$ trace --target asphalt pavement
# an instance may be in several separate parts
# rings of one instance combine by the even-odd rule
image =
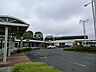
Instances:
[[[96,54],[84,53],[69,51],[63,51],[62,48],[58,48],[54,49],[43,49],[30,51],[25,53],[33,62],[45,62],[50,65],[53,66],[54,66],[59,69],[63,71],[64,72],[96,72]]]
[[[0,67],[0,72],[11,72],[11,67]]]
[[[3,51],[3,49],[0,49],[0,55],[2,55]]]

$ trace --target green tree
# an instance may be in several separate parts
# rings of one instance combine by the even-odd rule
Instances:
[[[53,41],[55,40],[53,36],[51,35],[47,35],[49,36],[46,36],[44,40],[46,41],[50,41],[48,40]]]
[[[43,33],[39,32],[36,32],[34,36],[34,40],[41,40],[42,42],[43,38]]]
[[[4,38],[4,35],[0,35],[0,38]]]
[[[33,37],[33,32],[31,31],[26,31],[23,36],[23,39],[31,39],[32,41]]]
[[[16,40],[17,39],[21,39],[22,35],[15,35]]]

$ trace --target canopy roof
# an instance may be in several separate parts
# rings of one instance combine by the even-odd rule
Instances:
[[[14,34],[21,35],[26,31],[29,26],[29,24],[17,18],[10,16],[4,15],[0,15],[0,35],[4,35],[5,33],[5,29],[6,25],[8,28],[8,33],[11,34],[11,33]]]

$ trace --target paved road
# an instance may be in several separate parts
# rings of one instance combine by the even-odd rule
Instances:
[[[26,53],[26,54],[32,61],[36,61],[36,62],[40,61],[41,62],[45,62],[50,65],[54,66],[59,69],[63,71],[64,72],[96,72],[96,54],[82,53],[78,52],[64,51],[63,52],[62,48],[58,49],[45,49],[41,50],[43,49],[31,51]]]
[[[0,55],[2,55],[3,51],[3,49],[0,49]]]
[[[0,72],[11,72],[11,67],[0,67]]]

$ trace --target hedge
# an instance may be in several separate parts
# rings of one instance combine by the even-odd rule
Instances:
[[[73,51],[74,51],[74,48],[72,47],[66,47],[62,50]]]
[[[23,63],[15,64],[12,68],[11,72],[63,72],[59,70],[52,66],[48,66],[46,63],[40,62],[33,62],[29,63]]]
[[[27,51],[31,51],[33,49],[29,48],[18,48],[17,51],[17,53],[26,52]]]
[[[81,51],[88,52],[96,52],[96,46],[89,46],[91,47],[87,46],[79,46],[75,47],[68,47],[67,49],[67,47],[62,50],[73,51],[80,51],[83,52]]]

